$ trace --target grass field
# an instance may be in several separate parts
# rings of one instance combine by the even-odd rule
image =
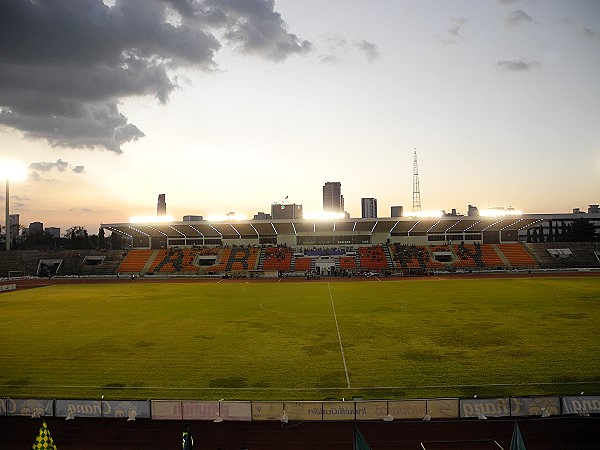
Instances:
[[[600,278],[531,278],[509,279],[421,279],[396,281],[249,283],[229,282],[199,283],[59,285],[0,294],[0,396],[15,397],[139,399],[163,399],[316,400],[357,396],[367,399],[558,394],[600,394],[600,350],[597,333],[600,320]]]

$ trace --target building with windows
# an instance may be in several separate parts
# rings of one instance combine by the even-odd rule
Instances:
[[[362,213],[361,218],[377,218],[377,199],[373,198],[361,198],[361,209]]]
[[[344,199],[341,193],[341,182],[326,182],[323,188],[323,211],[326,212],[336,213],[340,213],[344,212]]]

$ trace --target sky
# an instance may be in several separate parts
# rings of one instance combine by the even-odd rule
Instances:
[[[158,194],[166,194],[167,213],[180,221],[183,215],[244,214],[250,217],[278,202],[302,204],[305,212],[322,211],[322,187],[326,181],[340,181],[348,214],[359,218],[361,197],[376,197],[379,217],[389,217],[393,204],[413,211],[413,153],[417,150],[421,209],[466,212],[468,204],[483,208],[512,207],[528,213],[560,213],[600,202],[600,3],[596,0],[369,0],[77,0],[3,0],[0,4],[0,160],[17,160],[27,167],[27,179],[10,183],[10,209],[25,226],[36,220],[48,227],[84,226],[94,235],[101,223],[121,223],[133,216],[155,216]],[[0,201],[5,202],[4,189],[0,186]]]

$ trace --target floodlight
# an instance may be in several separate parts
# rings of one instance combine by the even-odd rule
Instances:
[[[394,417],[390,414],[388,413],[383,419],[384,421],[389,422],[393,421],[394,419]]]
[[[24,165],[18,162],[14,161],[0,161],[0,179],[15,181],[21,181],[25,179],[27,175],[26,169]]]
[[[308,212],[303,214],[303,219],[312,220],[334,220],[346,218],[344,213],[328,212],[320,212],[312,213]]]
[[[74,420],[75,418],[75,411],[73,409],[69,409],[68,408],[67,413],[65,420]]]

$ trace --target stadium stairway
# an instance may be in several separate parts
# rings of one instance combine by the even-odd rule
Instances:
[[[497,244],[492,244],[492,248],[495,250],[503,264],[508,268],[512,268],[513,267],[509,260],[507,258],[502,252],[498,246]]]

